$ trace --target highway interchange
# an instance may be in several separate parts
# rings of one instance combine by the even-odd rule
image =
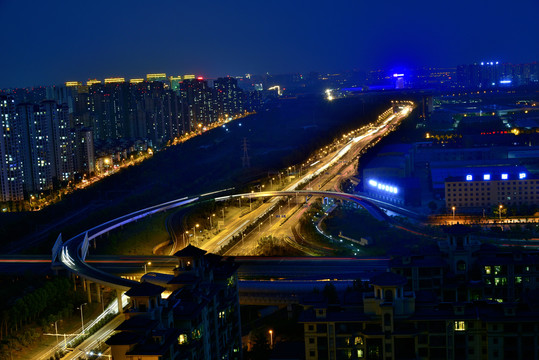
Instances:
[[[289,182],[282,190],[220,196],[222,192],[231,191],[226,189],[194,197],[177,199],[133,212],[94,227],[64,242],[59,239],[53,251],[53,258],[67,270],[84,278],[108,287],[124,291],[133,286],[137,282],[112,274],[117,272],[110,267],[121,267],[123,274],[130,272],[126,268],[140,269],[149,257],[144,257],[144,260],[122,256],[112,256],[104,260],[93,259],[86,262],[89,244],[108,232],[114,229],[158,212],[186,206],[196,202],[212,199],[218,202],[241,197],[251,200],[260,197],[273,198],[247,214],[232,221],[215,237],[199,246],[211,252],[216,251],[247,225],[269,213],[270,217],[258,227],[258,234],[244,237],[240,243],[242,252],[232,246],[228,253],[239,255],[247,255],[253,252],[258,238],[263,234],[279,237],[286,236],[290,237],[303,211],[299,206],[302,202],[298,198],[314,196],[330,197],[356,202],[363,206],[376,218],[385,219],[385,214],[375,205],[359,197],[338,191],[340,182],[356,172],[356,161],[362,151],[388,133],[412,111],[413,103],[400,104],[399,112],[393,113],[392,107],[374,123],[344,135],[341,140],[327,147],[314,159],[309,159],[310,164],[302,164],[299,171],[289,172],[287,178]],[[371,272],[383,270],[386,266],[388,259],[384,258],[374,259],[275,259],[268,267],[267,259],[237,258],[243,267],[239,275],[245,279],[267,277],[286,279],[293,274],[304,281],[317,281],[328,278],[333,279],[340,277],[357,279],[370,277]],[[168,257],[158,257],[151,261],[155,264],[152,270],[156,270],[163,264],[169,268],[172,259]],[[101,339],[110,332],[108,328],[91,337]],[[277,199],[283,198],[287,199],[284,209]],[[84,352],[79,345],[78,354],[69,354],[74,358]],[[280,215],[274,223],[270,220],[276,212]],[[84,345],[85,349],[90,348],[93,340],[89,338],[90,345]],[[270,267],[275,270],[274,274],[268,271]],[[348,271],[343,273],[343,264]],[[124,306],[126,299],[121,299]]]

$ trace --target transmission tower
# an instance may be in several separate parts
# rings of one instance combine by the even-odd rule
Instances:
[[[247,168],[250,167],[250,161],[248,153],[248,145],[247,138],[243,138],[243,143],[242,147],[243,149],[242,164],[243,168]]]

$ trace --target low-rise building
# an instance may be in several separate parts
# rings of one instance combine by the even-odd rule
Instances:
[[[529,174],[525,171],[521,171],[514,173],[507,169],[497,169],[494,171],[489,171],[481,173],[470,173],[466,175],[457,177],[450,177],[445,180],[445,193],[446,207],[448,211],[454,208],[461,211],[487,209],[500,206],[504,207],[525,205],[530,206],[534,206],[539,205],[539,179]]]

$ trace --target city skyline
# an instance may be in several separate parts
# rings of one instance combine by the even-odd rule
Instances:
[[[0,35],[6,55],[0,59],[1,88],[59,84],[74,79],[105,78],[117,74],[131,79],[148,72],[164,72],[172,74],[194,73],[207,77],[253,73],[284,73],[318,71],[337,72],[349,69],[362,69],[429,66],[440,67],[493,60],[512,63],[533,62],[539,57],[537,47],[530,46],[536,33],[533,18],[539,7],[535,1],[521,0],[509,7],[501,1],[491,2],[488,7],[478,3],[431,4],[422,1],[403,8],[395,2],[368,5],[358,2],[340,1],[329,8],[324,2],[261,4],[241,2],[234,7],[218,2],[183,4],[163,2],[150,8],[136,3],[116,2],[112,4],[96,2],[82,5],[61,2],[55,7],[37,2],[31,4],[29,12],[16,2],[7,1],[0,4],[0,19],[9,31]]]

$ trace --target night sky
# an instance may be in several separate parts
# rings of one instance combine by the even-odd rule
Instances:
[[[128,0],[48,1],[0,0],[0,88],[58,84],[70,80],[85,81],[90,78],[100,79],[111,76],[144,77],[146,73],[165,72],[169,75],[195,74],[210,77],[251,73],[330,72],[354,69],[366,70],[385,67],[449,66],[486,60],[520,63],[539,60],[539,0],[500,0],[411,1],[393,0],[311,0],[307,1],[285,0],[162,0],[144,1]]]

